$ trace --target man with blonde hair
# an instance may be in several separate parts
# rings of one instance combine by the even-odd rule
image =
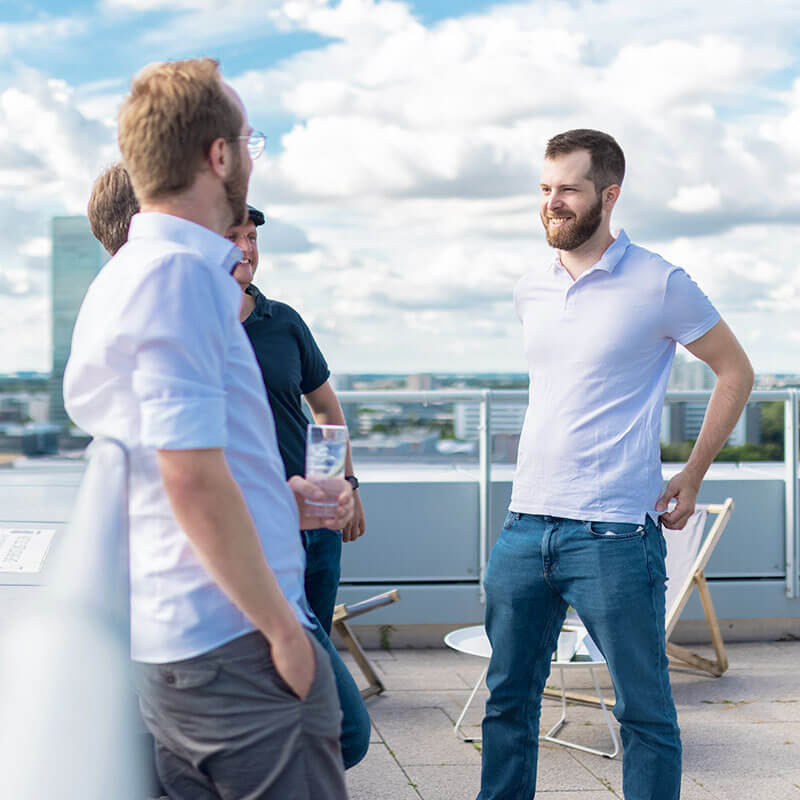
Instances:
[[[263,151],[263,135],[253,132],[239,97],[221,78],[216,60],[193,59],[150,65],[135,77],[119,115],[119,146],[142,210],[131,221],[127,244],[111,259],[89,288],[76,323],[63,393],[70,417],[93,435],[115,437],[126,445],[130,458],[131,648],[143,716],[155,739],[159,775],[171,799],[202,800],[213,798],[346,798],[339,738],[340,715],[329,660],[310,632],[303,591],[303,551],[298,532],[301,528],[342,527],[352,514],[352,488],[342,480],[336,513],[323,521],[305,513],[305,499],[322,499],[323,491],[297,476],[286,482],[259,370],[238,317],[242,292],[230,274],[241,253],[222,236],[229,226],[246,218],[246,193],[253,159]]]
[[[231,227],[225,234],[243,253],[231,274],[244,291],[240,315],[261,370],[276,428],[278,447],[288,476],[304,473],[305,428],[308,423],[300,407],[301,390],[311,381],[307,397],[317,422],[345,424],[337,398],[327,383],[328,367],[308,328],[296,312],[284,304],[266,299],[251,282],[259,261],[255,234],[256,226],[265,224],[264,213],[248,205],[249,220],[245,225]],[[330,639],[334,603],[338,586],[339,564],[342,542],[356,540],[365,530],[364,512],[358,494],[354,494],[354,516],[343,531],[301,531],[301,539],[306,553],[305,590],[314,635],[327,652],[333,669],[343,715],[340,741],[344,767],[348,769],[363,760],[369,745],[370,721],[359,689]],[[119,162],[107,168],[95,181],[88,207],[92,232],[112,256],[127,240],[130,219],[140,209],[125,165]],[[346,472],[352,473],[352,461],[348,444]],[[346,478],[357,492],[357,479],[350,474]],[[304,384],[295,386],[292,382],[302,380]]]

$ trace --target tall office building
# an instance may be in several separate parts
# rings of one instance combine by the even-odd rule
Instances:
[[[52,369],[49,384],[50,405],[49,410],[50,422],[66,427],[70,421],[64,408],[62,386],[64,371],[70,351],[73,328],[81,303],[90,283],[108,257],[92,233],[86,216],[66,216],[52,218],[51,298]]]
[[[662,411],[661,443],[677,444],[689,440],[697,440],[706,412],[707,402],[667,402]],[[691,360],[678,353],[674,360],[667,391],[713,390],[716,383],[715,375],[709,366],[696,359]],[[761,444],[761,405],[757,403],[748,403],[727,443],[731,445]]]

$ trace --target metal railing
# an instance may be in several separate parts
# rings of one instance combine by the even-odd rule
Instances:
[[[473,390],[385,390],[341,391],[337,393],[341,403],[455,403],[466,402],[480,405],[479,443],[479,569],[481,593],[488,556],[491,519],[491,408],[493,403],[523,403],[528,401],[528,390],[501,390],[477,389]],[[779,390],[758,390],[751,393],[749,402],[764,402],[779,401],[784,403],[785,525],[785,595],[791,599],[800,598],[800,507],[798,495],[798,413],[800,390],[796,389]],[[698,391],[671,391],[666,393],[666,402],[686,402],[701,403],[709,401],[711,390]]]

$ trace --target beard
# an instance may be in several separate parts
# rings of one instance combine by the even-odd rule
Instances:
[[[591,238],[600,226],[602,219],[602,197],[598,196],[595,204],[580,216],[576,216],[555,230],[549,228],[546,214],[542,212],[541,217],[545,230],[547,243],[554,248],[565,251],[570,251],[579,247]]]
[[[233,218],[232,226],[237,226],[245,224],[249,218],[249,214],[246,201],[249,181],[249,173],[244,169],[242,156],[238,149],[233,149],[235,162],[234,177],[224,182],[224,186],[227,202]]]

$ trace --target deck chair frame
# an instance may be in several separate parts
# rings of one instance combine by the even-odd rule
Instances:
[[[342,604],[335,606],[333,617],[333,627],[342,639],[345,645],[368,682],[368,686],[361,690],[362,697],[366,698],[383,692],[385,688],[348,623],[349,619],[398,601],[400,597],[398,590],[394,589],[390,591],[367,599],[358,603],[346,605]]]
[[[704,538],[694,562],[681,588],[678,600],[668,612],[665,626],[667,643],[666,648],[668,656],[676,663],[689,666],[706,672],[715,677],[721,676],[728,669],[728,660],[718,621],[704,573],[705,568],[730,518],[734,505],[733,498],[728,498],[721,504],[710,504],[705,507],[707,514],[716,516],[711,528]],[[691,595],[692,590],[696,585],[709,629],[716,658],[711,660],[698,655],[687,648],[668,641]],[[600,701],[595,696],[583,693],[566,692],[566,700],[593,705],[600,705]],[[547,697],[562,698],[562,690],[548,686],[543,693]],[[611,703],[609,699],[605,697],[605,703]]]
[[[708,673],[716,677],[720,676],[728,669],[728,660],[715,611],[704,573],[706,565],[730,518],[734,505],[733,498],[728,498],[721,504],[711,504],[706,507],[707,514],[717,516],[705,537],[696,558],[681,588],[678,600],[668,612],[666,622],[667,654],[674,660]],[[692,589],[696,586],[709,629],[716,658],[712,660],[700,656],[686,648],[669,641],[672,632],[691,595]]]

